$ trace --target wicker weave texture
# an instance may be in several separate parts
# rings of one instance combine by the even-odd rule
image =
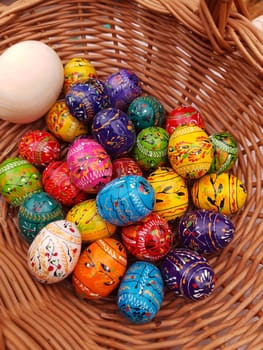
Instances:
[[[244,349],[263,350],[263,304],[262,291],[263,275],[262,262],[263,254],[262,169],[263,163],[262,150],[263,138],[262,133],[263,89],[260,62],[256,57],[263,49],[261,35],[249,26],[245,17],[235,12],[227,23],[237,28],[248,27],[251,43],[249,51],[253,61],[244,59],[243,45],[233,49],[231,39],[231,49],[221,46],[219,51],[214,50],[214,43],[203,31],[197,33],[202,22],[200,8],[197,1],[147,1],[94,0],[82,1],[55,0],[41,1],[17,1],[16,7],[2,7],[0,27],[0,52],[18,41],[29,39],[40,40],[52,46],[59,54],[63,62],[74,56],[85,56],[94,65],[101,79],[121,68],[128,68],[136,72],[143,83],[144,92],[155,96],[162,101],[167,113],[178,104],[191,104],[197,107],[205,120],[208,133],[219,131],[230,131],[239,143],[239,157],[232,172],[245,182],[248,190],[248,197],[245,207],[232,218],[236,228],[235,238],[223,252],[208,259],[217,273],[216,289],[212,296],[200,302],[189,302],[168,293],[156,318],[150,323],[140,326],[129,324],[118,313],[114,295],[99,301],[83,301],[76,297],[69,280],[55,285],[42,285],[35,282],[27,270],[25,257],[29,246],[18,237],[16,209],[12,208],[2,199],[0,203],[0,316],[0,349],[24,350],[29,349],[87,349],[152,349],[206,349]],[[1,121],[0,162],[8,157],[17,155],[17,144],[20,137],[28,130],[44,127],[44,120],[28,125],[17,125]],[[191,32],[191,23],[197,28]]]

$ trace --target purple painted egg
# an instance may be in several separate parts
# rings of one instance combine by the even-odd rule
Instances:
[[[215,211],[203,209],[205,210],[196,210],[186,213],[181,219],[179,225],[179,235],[185,247],[193,250],[201,254],[205,254],[214,253],[221,250],[231,242],[234,236],[235,229],[231,220],[225,215]]]
[[[110,101],[112,107],[120,109],[127,112],[130,103],[141,94],[142,90],[141,87],[141,83],[137,75],[129,70],[122,69],[122,70],[112,74],[107,78],[105,83],[108,90]]]
[[[68,151],[66,160],[68,168],[69,168],[71,181],[81,190],[88,193],[96,193],[111,180],[112,172],[112,165],[110,157],[101,145],[93,139],[88,137],[80,137],[71,144]]]
[[[178,296],[182,296],[187,299],[196,300],[200,300],[206,298],[213,292],[215,284],[215,272],[211,266],[203,256],[189,249],[175,248],[168,253],[164,258],[161,265],[161,272],[166,286]]]
[[[132,122],[128,117],[126,113],[118,109],[112,108],[107,108],[97,113],[93,119],[92,126],[92,133],[94,137],[104,148],[109,155],[113,157],[123,156],[127,154],[133,147],[135,143],[136,139],[136,134],[135,129]]]
[[[110,107],[109,95],[104,83],[100,80],[94,78],[90,78],[84,82],[80,82],[72,85],[65,97],[66,104],[72,116],[76,118],[80,121],[86,123],[92,120],[96,113],[105,108]]]

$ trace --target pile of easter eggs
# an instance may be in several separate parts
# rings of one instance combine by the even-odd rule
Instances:
[[[101,80],[95,69],[86,58],[74,57],[64,64],[64,83],[62,93],[45,115],[46,130],[32,130],[24,134],[18,143],[19,157],[5,159],[0,165],[0,192],[9,204],[18,208],[18,224],[21,237],[29,244],[27,263],[29,271],[36,280],[42,283],[57,283],[68,278],[78,296],[85,299],[100,299],[116,291],[116,303],[121,314],[131,322],[138,324],[149,322],[155,317],[162,304],[165,292],[169,291],[188,300],[199,300],[211,295],[215,286],[215,273],[208,260],[210,254],[217,254],[233,240],[235,229],[230,217],[244,206],[247,195],[245,184],[230,172],[238,156],[238,144],[232,135],[225,131],[210,135],[206,132],[205,123],[199,111],[192,106],[178,106],[167,114],[161,102],[155,97],[143,93],[142,83],[134,72],[122,69]],[[62,157],[62,145],[67,151]]]

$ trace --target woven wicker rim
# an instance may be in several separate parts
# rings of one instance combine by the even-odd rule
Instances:
[[[138,1],[91,0],[83,1],[56,0],[32,1],[18,1],[10,7],[0,7],[1,15],[0,20],[1,32],[0,52],[14,43],[26,39],[42,40],[55,48],[64,63],[73,56],[85,56],[94,64],[101,78],[121,68],[130,68],[136,72],[143,83],[144,92],[155,96],[162,101],[167,113],[178,104],[189,104],[197,106],[205,120],[208,133],[219,131],[231,131],[239,144],[239,157],[232,172],[245,182],[248,190],[248,199],[245,207],[232,217],[236,227],[235,238],[223,252],[208,259],[217,273],[216,291],[212,296],[200,302],[187,302],[168,293],[156,318],[151,323],[140,326],[130,324],[118,313],[113,296],[97,301],[83,301],[76,297],[69,281],[54,285],[40,285],[33,281],[27,270],[25,258],[28,247],[19,237],[16,219],[17,212],[2,199],[0,205],[0,222],[1,288],[0,348],[15,349],[187,349],[246,349],[261,350],[263,341],[262,254],[263,237],[262,232],[262,117],[263,103],[262,64],[262,35],[250,25],[241,1],[236,1],[234,10],[230,1]],[[2,121],[0,126],[2,138],[0,142],[0,160],[17,155],[17,141],[27,130],[45,127],[43,119],[29,125],[12,124]],[[66,153],[67,145],[63,145]]]

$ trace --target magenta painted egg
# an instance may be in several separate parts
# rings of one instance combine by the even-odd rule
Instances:
[[[172,233],[166,220],[162,218],[157,214],[152,213],[142,220],[134,224],[122,227],[122,240],[128,251],[139,260],[151,261],[155,261],[159,260],[166,255],[171,248],[172,244]]]
[[[112,176],[112,163],[110,157],[101,145],[93,139],[88,137],[80,137],[73,142],[69,147],[66,160],[69,171],[71,180],[79,189],[88,193],[96,193],[110,181]]]
[[[59,160],[60,156],[61,148],[60,144],[56,138],[50,133],[46,131],[36,130],[32,130],[23,135],[23,136],[20,140],[18,146],[19,153],[22,158],[27,160],[32,164],[39,166],[44,166],[48,164],[52,161]]]
[[[137,163],[133,158],[129,157],[120,157],[122,158],[117,158],[112,161],[112,179],[127,175],[138,175],[142,176],[143,174],[141,169]]]

